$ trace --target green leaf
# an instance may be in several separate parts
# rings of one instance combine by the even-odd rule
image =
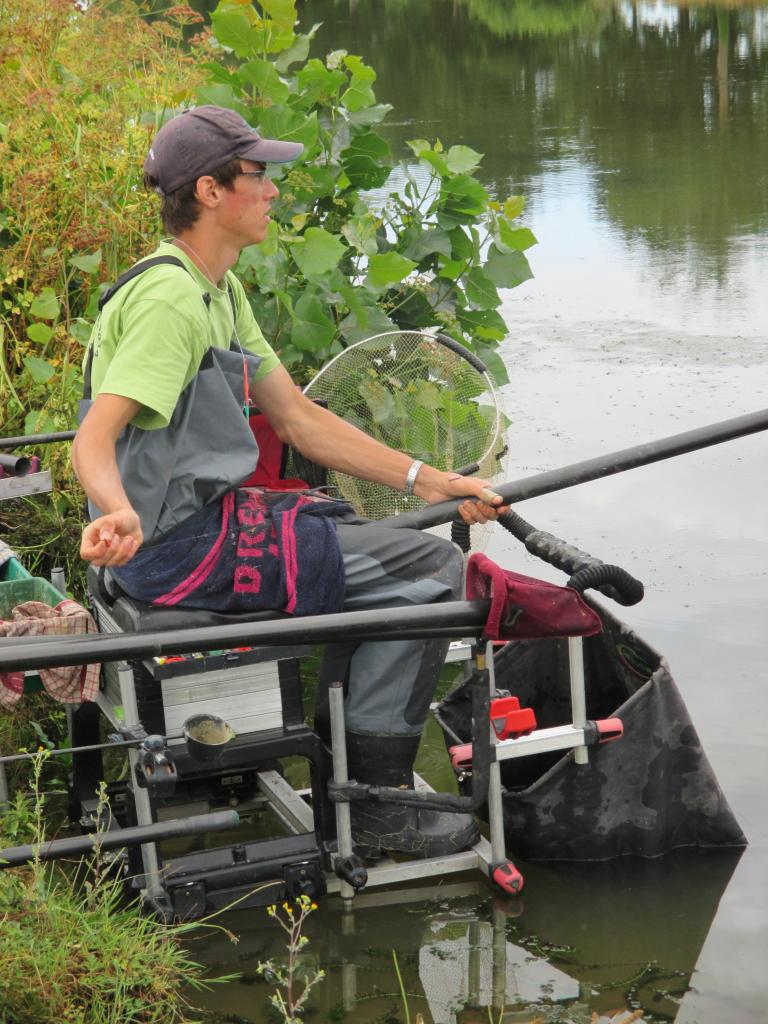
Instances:
[[[498,387],[509,383],[509,378],[506,364],[497,351],[487,346],[479,345],[475,345],[475,351],[478,356],[486,365],[494,382]]]
[[[471,224],[487,210],[488,192],[470,175],[462,174],[443,181],[438,209],[438,221],[441,227],[452,228],[459,224]]]
[[[381,424],[390,419],[395,410],[394,398],[385,385],[378,381],[364,381],[359,385],[358,390],[369,409],[375,423]]]
[[[454,259],[470,261],[476,258],[478,254],[476,244],[460,225],[448,232],[452,247],[452,255]]]
[[[451,174],[445,155],[428,149],[420,154],[420,159],[432,166],[438,173],[442,177],[447,178]]]
[[[274,292],[284,278],[287,258],[284,252],[280,249],[278,241],[279,225],[271,220],[266,238],[260,244],[249,246],[242,250],[235,269],[236,273],[248,282],[253,282],[260,290]]]
[[[262,24],[262,20],[252,6],[248,5],[227,6],[221,4],[211,13],[211,23],[215,37],[222,45],[231,49],[240,57],[250,57],[259,51],[258,43],[257,30]]]
[[[49,325],[42,323],[34,323],[27,327],[27,334],[29,338],[37,343],[44,345],[50,340],[54,333],[53,329]]]
[[[537,243],[537,239],[529,229],[524,227],[514,227],[504,218],[500,217],[497,222],[498,234],[495,240],[501,251],[522,251]]]
[[[53,320],[59,315],[59,303],[53,288],[46,287],[34,298],[31,304],[29,312],[33,316],[40,319]]]
[[[284,73],[287,71],[291,64],[305,61],[308,55],[311,41],[320,27],[322,23],[315,23],[307,33],[297,35],[293,44],[283,51],[274,59],[274,64],[279,73]]]
[[[246,118],[249,110],[240,102],[239,93],[231,84],[210,83],[199,86],[196,91],[196,97],[199,102],[206,104],[228,108],[236,111]]]
[[[503,209],[504,216],[510,220],[514,220],[522,213],[525,206],[525,198],[521,196],[508,197],[504,202]]]
[[[70,335],[84,346],[88,343],[94,325],[91,321],[81,318],[77,318],[70,323],[69,330]]]
[[[444,403],[440,388],[435,384],[429,381],[420,381],[417,386],[417,390],[414,397],[417,403],[424,408],[432,410],[438,410],[443,408]]]
[[[344,58],[344,64],[351,73],[350,84],[341,97],[341,104],[350,111],[354,112],[374,104],[375,98],[372,88],[372,84],[376,79],[376,73],[372,68],[365,64],[359,56],[350,55]]]
[[[381,122],[393,108],[391,104],[376,104],[353,112],[348,112],[347,118],[350,124],[357,127],[367,127]]]
[[[278,29],[282,31],[292,31],[294,25],[296,21],[296,9],[295,0],[260,0],[263,9],[275,24]]]
[[[363,216],[351,219],[342,226],[342,233],[351,246],[359,253],[370,257],[375,255],[378,251],[377,232],[382,220],[369,212]]]
[[[478,166],[482,159],[483,155],[473,150],[469,147],[461,145],[455,145],[450,148],[445,155],[447,167],[451,173],[460,174],[471,171]]]
[[[324,313],[324,305],[317,294],[306,290],[295,304],[293,314],[293,328],[291,336],[292,344],[303,351],[313,352],[326,347],[333,339],[336,329],[334,322]]]
[[[71,257],[70,264],[86,274],[95,274],[98,270],[100,266],[103,252],[99,249],[91,254],[85,254]]]
[[[422,230],[419,226],[415,225],[404,231],[401,240],[404,245],[402,250],[403,254],[419,263],[424,258],[435,253],[450,257],[452,253],[452,244],[448,233],[442,229],[438,228]]]
[[[346,342],[351,345],[356,342],[373,336],[398,330],[398,325],[389,318],[379,306],[365,306],[363,315],[358,311],[353,311],[339,325],[341,332]]]
[[[335,171],[333,167],[320,165],[301,166],[299,173],[290,176],[290,190],[298,203],[311,203],[323,197],[334,196],[336,189]]]
[[[416,157],[421,157],[422,153],[431,149],[429,141],[422,139],[408,141],[406,144],[413,152]]]
[[[327,273],[336,267],[346,251],[346,246],[340,242],[338,237],[321,228],[311,227],[290,246],[291,252],[302,273],[307,277],[317,276]]]
[[[53,366],[45,360],[37,357],[27,356],[23,361],[26,368],[33,380],[40,384],[46,384],[54,375],[55,371]]]
[[[494,309],[500,304],[501,300],[494,284],[480,268],[475,268],[467,275],[466,284],[466,291],[469,301],[476,307],[482,309]]]
[[[498,341],[502,340],[507,336],[508,330],[506,323],[499,313],[494,309],[480,310],[456,309],[456,316],[463,330],[475,337]]]
[[[316,102],[321,99],[326,101],[336,97],[346,81],[346,77],[342,70],[329,70],[319,59],[312,59],[300,70],[296,77],[298,86],[307,99],[312,102]]]
[[[387,180],[391,172],[389,164],[390,148],[387,142],[376,133],[368,131],[354,136],[349,146],[339,153],[339,160],[352,186],[359,189],[372,189],[382,186]]]
[[[383,288],[389,285],[399,283],[416,267],[416,263],[397,252],[390,252],[383,254],[378,254],[371,257],[369,262],[367,280],[375,288]]]
[[[483,268],[484,275],[497,286],[510,288],[515,287],[533,276],[531,269],[525,256],[520,252],[503,253],[493,245],[489,248],[487,260]]]
[[[261,112],[259,119],[259,130],[263,137],[288,141],[302,142],[308,149],[316,142],[318,133],[317,115],[315,111],[309,115],[300,111],[295,111],[288,107],[275,105]]]
[[[239,70],[238,78],[254,88],[256,93],[271,100],[277,104],[282,104],[287,100],[290,94],[289,88],[281,79],[272,62],[261,59],[254,59],[242,65]]]

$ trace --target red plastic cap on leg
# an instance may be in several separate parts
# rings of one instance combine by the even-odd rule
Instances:
[[[507,861],[495,867],[492,873],[492,879],[498,886],[506,892],[513,894],[519,893],[523,889],[524,879],[522,875],[511,861]]]

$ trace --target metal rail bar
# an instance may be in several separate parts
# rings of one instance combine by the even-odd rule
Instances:
[[[416,637],[443,636],[480,636],[488,615],[489,601],[465,601],[426,606],[347,612],[298,618],[236,623],[185,629],[63,637],[7,638],[0,647],[0,671],[47,668],[53,666],[116,661],[250,645],[280,645],[289,642],[314,643],[356,640],[397,640]]]

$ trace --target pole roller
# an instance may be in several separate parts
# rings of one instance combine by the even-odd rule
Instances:
[[[479,637],[487,619],[490,603],[486,601],[462,601],[443,604],[337,613],[297,618],[286,618],[182,629],[63,637],[43,636],[5,639],[0,647],[0,671],[31,670],[56,666],[128,660],[242,646],[321,643],[351,640],[398,640],[437,635],[455,638],[457,632],[467,636]]]

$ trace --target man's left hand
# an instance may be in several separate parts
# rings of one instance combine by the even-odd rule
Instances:
[[[500,514],[509,510],[509,505],[504,505],[500,495],[495,495],[487,481],[471,477],[464,477],[454,473],[438,473],[432,469],[429,480],[422,481],[426,486],[420,486],[417,478],[416,493],[430,504],[465,497],[470,498],[458,505],[458,511],[462,519],[470,525],[494,521]]]

